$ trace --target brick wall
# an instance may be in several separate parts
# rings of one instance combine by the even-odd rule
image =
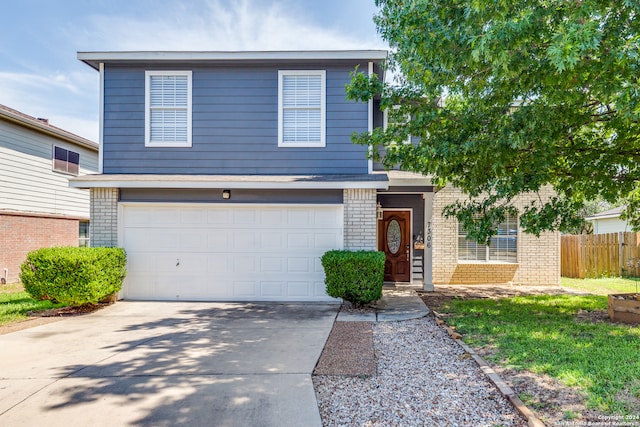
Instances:
[[[433,284],[476,284],[509,283],[527,285],[556,285],[560,283],[560,236],[558,232],[544,233],[538,238],[519,229],[517,250],[518,264],[473,262],[465,261],[458,264],[457,255],[457,219],[446,219],[442,214],[443,208],[458,199],[466,196],[458,189],[449,186],[442,189],[434,196],[433,209]],[[538,198],[538,194],[521,195],[513,203],[520,210],[530,201]],[[540,197],[544,199],[553,195],[553,190],[549,187],[540,191]]]
[[[90,197],[91,201],[90,216],[90,246],[95,247],[113,247],[117,246],[117,207],[119,190],[115,188],[92,188]]]
[[[20,266],[25,260],[28,252],[45,247],[62,246],[78,246],[79,240],[79,220],[46,216],[30,215],[17,214],[0,214],[0,278],[4,280],[4,269],[8,267],[8,283],[19,282]]]
[[[343,192],[344,214],[344,248],[352,250],[376,250],[377,246],[376,239],[376,228],[377,224],[376,215],[376,189],[345,189]]]

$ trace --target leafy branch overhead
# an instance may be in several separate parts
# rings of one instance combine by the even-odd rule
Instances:
[[[393,52],[388,65],[395,79],[385,83],[376,75],[368,76],[356,70],[347,89],[350,99],[367,101],[381,94],[381,108],[387,108],[392,117],[388,128],[354,136],[354,142],[384,148],[382,161],[388,167],[399,164],[403,169],[434,176],[437,185],[453,184],[469,194],[470,200],[447,207],[446,213],[456,216],[475,239],[486,242],[494,230],[491,223],[506,215],[509,203],[521,193],[536,192],[550,184],[559,196],[550,200],[540,199],[520,212],[520,222],[526,231],[539,235],[542,231],[573,228],[581,222],[577,213],[588,200],[602,199],[612,203],[623,198],[630,208],[625,214],[637,228],[640,223],[640,32],[640,3],[633,1],[591,0],[566,1],[540,0],[527,1],[437,0],[376,0],[380,10],[374,21],[382,37],[389,42]],[[398,144],[411,135],[415,144]]]

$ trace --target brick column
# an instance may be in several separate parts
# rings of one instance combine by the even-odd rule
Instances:
[[[117,207],[119,192],[118,188],[91,188],[90,193],[90,246],[95,247],[113,247],[117,246],[117,224],[118,220],[117,215]]]
[[[344,214],[344,248],[350,250],[376,250],[377,246],[376,242],[377,238],[376,233],[377,222],[376,217],[376,189],[345,189],[343,192]]]

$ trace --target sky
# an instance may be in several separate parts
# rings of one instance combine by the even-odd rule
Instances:
[[[282,50],[387,49],[386,45],[378,35],[372,18],[377,10],[373,0],[22,0],[4,4],[0,16],[0,103],[29,115],[49,119],[49,123],[94,141],[98,142],[99,73],[76,58],[77,51],[178,50],[232,51],[237,50]]]

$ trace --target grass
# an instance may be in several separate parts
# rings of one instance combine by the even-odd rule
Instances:
[[[635,279],[619,278],[576,279],[563,277],[561,281],[562,286],[578,290],[601,295],[624,293],[634,293],[640,291],[640,278]]]
[[[448,320],[464,337],[465,342],[476,347],[488,346],[494,349],[493,355],[486,357],[501,365],[518,370],[525,370],[554,377],[566,385],[584,390],[587,394],[587,406],[607,414],[637,415],[640,400],[640,327],[603,322],[577,321],[576,316],[579,310],[606,310],[606,296],[594,295],[577,296],[571,295],[536,295],[500,299],[466,300],[452,300],[441,309],[452,315]]]
[[[19,284],[14,284],[0,285],[0,326],[21,321],[28,318],[27,313],[29,311],[45,310],[47,309],[65,306],[65,304],[53,304],[49,301],[37,301],[30,297],[28,293],[24,291],[23,286]]]

